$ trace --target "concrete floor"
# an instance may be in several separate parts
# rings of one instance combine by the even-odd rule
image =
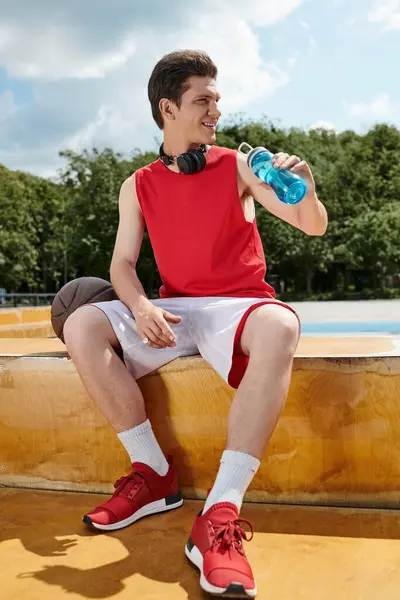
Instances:
[[[187,500],[181,509],[144,519],[125,529],[109,534],[93,532],[81,522],[81,515],[105,498],[99,495],[12,489],[0,489],[0,512],[3,520],[0,535],[0,596],[6,600],[102,599],[107,598],[133,600],[205,600],[208,596],[200,591],[196,569],[186,561],[183,551],[194,517],[203,504]],[[256,536],[245,547],[258,583],[258,599],[301,600],[398,600],[400,593],[400,515],[399,511],[245,504],[240,515],[252,522]]]
[[[400,321],[400,300],[371,300],[349,301],[305,302],[288,302],[298,313],[303,323],[333,321],[370,321],[391,320]]]

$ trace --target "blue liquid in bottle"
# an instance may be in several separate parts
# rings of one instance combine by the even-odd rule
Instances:
[[[270,185],[280,200],[285,203],[294,205],[301,201],[307,193],[307,186],[301,177],[293,173],[289,170],[276,169],[272,162],[273,154],[263,147],[252,148],[248,143],[244,142],[239,146],[238,150],[247,156],[247,163],[259,179]],[[240,149],[246,145],[251,152],[245,153]]]

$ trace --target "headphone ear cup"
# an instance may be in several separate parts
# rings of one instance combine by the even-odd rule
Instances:
[[[201,163],[199,159],[198,151],[194,150],[189,153],[190,173],[191,174],[198,173],[201,169]]]
[[[177,157],[177,164],[180,171],[184,174],[192,174],[193,170],[193,165],[192,165],[190,153],[184,153]]]
[[[191,174],[199,172],[206,166],[206,158],[202,150],[193,150],[179,156],[177,160],[177,164],[180,170],[184,174]]]
[[[197,163],[198,169],[197,167],[197,172],[198,172],[205,168],[206,164],[206,157],[203,150],[195,150],[193,153]]]

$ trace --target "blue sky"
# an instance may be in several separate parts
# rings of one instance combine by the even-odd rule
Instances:
[[[263,55],[278,56],[287,53],[296,57],[297,61],[292,74],[292,81],[272,96],[268,103],[268,115],[281,119],[285,125],[311,126],[320,121],[330,122],[338,129],[350,128],[360,131],[367,129],[375,119],[383,119],[400,126],[400,101],[400,78],[394,75],[400,55],[400,1],[397,6],[398,22],[396,30],[384,30],[385,23],[368,21],[375,6],[389,4],[384,2],[379,3],[368,0],[354,0],[350,3],[329,1],[306,2],[283,21],[276,25],[272,36],[260,34]],[[256,113],[263,110],[263,104],[259,102],[250,109]]]
[[[376,122],[387,122],[400,126],[400,81],[398,64],[400,56],[400,0],[288,0],[204,0],[200,3],[150,1],[139,6],[131,0],[87,0],[82,5],[77,0],[55,3],[50,0],[15,0],[0,6],[0,162],[13,169],[20,169],[51,177],[64,162],[58,156],[59,150],[110,146],[117,151],[129,153],[136,148],[156,150],[161,134],[152,120],[147,97],[147,81],[154,64],[166,53],[179,48],[200,48],[207,51],[219,67],[218,85],[223,96],[221,107],[225,118],[240,112],[252,118],[266,116],[288,127],[332,127],[339,131],[348,128],[364,132]]]

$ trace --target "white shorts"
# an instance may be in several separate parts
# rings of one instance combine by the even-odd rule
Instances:
[[[136,323],[132,313],[122,301],[116,300],[88,304],[99,308],[105,313],[121,345],[125,366],[136,380],[181,356],[201,355],[230,386],[237,389],[246,370],[249,358],[241,351],[240,340],[247,317],[257,307],[264,304],[278,304],[290,310],[297,316],[293,308],[275,299],[223,297],[181,297],[149,300],[154,304],[182,318],[179,324],[168,323],[176,337],[176,346],[172,348],[151,348],[144,343],[137,332]]]

